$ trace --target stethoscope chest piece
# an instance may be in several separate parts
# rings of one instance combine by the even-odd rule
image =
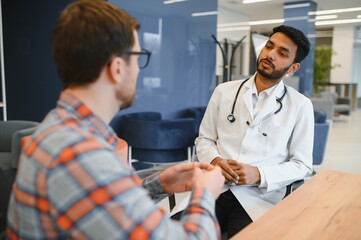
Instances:
[[[233,114],[229,114],[227,117],[228,121],[231,123],[233,123],[235,120],[235,118]]]

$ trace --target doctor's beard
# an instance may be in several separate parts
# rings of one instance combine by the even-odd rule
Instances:
[[[257,70],[258,73],[262,76],[270,80],[278,80],[282,78],[285,75],[292,65],[292,64],[289,66],[278,70],[273,70],[273,72],[269,73],[268,73],[265,71],[260,69],[260,67],[259,67],[262,60],[265,61],[269,62],[273,67],[273,69],[274,69],[274,65],[267,59],[261,59],[263,60],[258,59]]]

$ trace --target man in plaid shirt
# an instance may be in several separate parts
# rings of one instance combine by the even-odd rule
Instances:
[[[65,90],[61,94],[55,109],[48,114],[37,130],[27,142],[20,158],[20,164],[9,207],[7,236],[11,239],[191,239],[220,239],[219,227],[214,212],[215,200],[220,194],[224,181],[220,168],[204,163],[192,163],[175,166],[141,181],[119,152],[119,140],[108,124],[118,110],[131,106],[135,95],[136,81],[139,70],[138,61],[139,57],[144,55],[149,59],[150,52],[140,49],[137,32],[139,25],[135,19],[124,11],[104,1],[96,0],[84,0],[69,5],[60,16],[53,34],[53,53],[56,65]],[[155,205],[150,198],[163,193],[179,192],[193,190],[191,200],[181,221],[172,221],[166,213]]]

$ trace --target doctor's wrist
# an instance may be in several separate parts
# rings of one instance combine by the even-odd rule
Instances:
[[[213,159],[210,163],[215,166],[218,166],[220,162],[224,161],[225,160],[220,157],[217,157]]]

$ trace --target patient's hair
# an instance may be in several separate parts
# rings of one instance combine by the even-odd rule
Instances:
[[[290,38],[297,46],[297,50],[296,55],[294,61],[294,63],[300,63],[308,54],[310,50],[310,43],[306,36],[303,33],[303,32],[295,28],[288,26],[283,25],[273,28],[273,32],[271,36],[276,33],[280,32],[284,34]]]
[[[82,86],[87,85],[93,82],[98,78],[103,67],[107,65],[114,56],[131,49],[135,43],[134,34],[134,30],[138,30],[140,26],[136,19],[123,10],[103,0],[80,0],[68,6],[60,15],[53,33],[52,44],[52,50],[56,66],[62,82],[65,88],[77,86]]]

